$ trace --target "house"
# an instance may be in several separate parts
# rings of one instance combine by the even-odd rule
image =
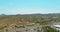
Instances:
[[[59,30],[60,30],[60,25],[54,25],[55,28]]]

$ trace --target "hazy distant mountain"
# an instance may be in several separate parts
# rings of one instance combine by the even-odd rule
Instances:
[[[8,16],[5,14],[1,14],[0,16]]]
[[[60,16],[60,13],[55,13],[43,14],[38,13],[34,14],[22,14],[26,16],[28,15],[29,16]],[[16,14],[19,15],[23,15],[21,14]]]

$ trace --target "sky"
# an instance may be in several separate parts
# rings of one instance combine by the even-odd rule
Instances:
[[[0,0],[0,14],[27,14],[40,13],[44,14],[51,13],[60,13],[60,0]]]

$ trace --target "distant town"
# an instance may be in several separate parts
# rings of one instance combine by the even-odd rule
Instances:
[[[19,15],[21,14],[13,15],[6,15],[4,14],[0,15],[0,32],[60,32],[60,13],[55,13],[57,14],[31,14]]]

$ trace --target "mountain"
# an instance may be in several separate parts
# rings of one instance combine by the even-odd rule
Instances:
[[[33,22],[40,23],[49,22],[54,21],[52,22],[58,21],[56,22],[60,21],[60,13],[56,13],[55,15],[55,13],[51,14],[42,14],[36,13],[38,14],[28,14],[20,15],[22,14],[12,15],[6,15],[4,14],[0,15],[0,24],[10,24],[8,25],[13,24],[19,24],[17,23],[22,22],[26,23],[28,21],[29,22]]]

